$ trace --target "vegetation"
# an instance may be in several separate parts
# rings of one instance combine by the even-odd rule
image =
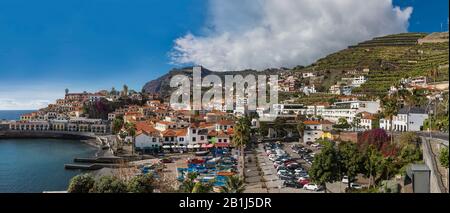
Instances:
[[[99,180],[95,182],[90,192],[93,193],[127,193],[127,186],[125,182],[116,177],[112,176],[104,176],[99,179]]]
[[[327,191],[326,182],[333,182],[339,180],[340,177],[339,172],[339,159],[338,154],[336,150],[333,146],[333,143],[329,142],[327,143],[323,143],[324,145],[321,152],[315,156],[314,161],[309,171],[310,176],[312,181],[317,183],[319,185],[323,186],[325,192]]]
[[[443,148],[440,151],[439,157],[440,163],[442,166],[448,169],[449,167],[449,148],[447,147]]]
[[[69,193],[89,193],[90,191],[93,187],[95,182],[94,178],[90,175],[86,174],[81,174],[83,175],[78,175],[72,178],[69,185],[68,190]]]
[[[307,67],[297,67],[293,71],[302,72],[313,72],[325,76],[320,84],[326,88],[337,83],[343,77],[350,77],[356,75],[364,75],[368,77],[368,81],[359,88],[354,88],[353,93],[363,94],[374,97],[380,97],[384,96],[391,86],[399,82],[403,78],[422,76],[426,76],[433,81],[448,81],[448,60],[449,54],[448,50],[449,42],[439,43],[435,43],[417,44],[417,39],[424,37],[427,34],[410,33],[404,34],[391,35],[367,41],[327,56],[327,57],[320,59],[315,63]],[[363,72],[364,69],[369,69],[371,72]],[[355,72],[349,75],[349,71]]]
[[[153,193],[154,189],[154,182],[155,180],[152,175],[146,174],[148,175],[141,175],[133,177],[128,183],[127,186],[127,191],[131,193]]]
[[[228,177],[225,187],[222,188],[221,192],[226,193],[243,193],[245,190],[245,184],[243,179],[236,175],[234,176]]]
[[[383,180],[389,180],[397,174],[404,174],[408,165],[412,163],[416,163],[422,160],[422,153],[420,149],[418,137],[415,133],[405,132],[393,144],[389,139],[385,131],[381,129],[374,129],[376,130],[367,131],[362,134],[357,144],[350,142],[343,141],[336,147],[332,142],[326,141],[321,142],[324,146],[321,152],[316,155],[309,173],[312,180],[326,188],[326,183],[339,180],[344,176],[348,176],[350,180],[359,174],[363,174],[369,178],[369,187],[378,187]]]
[[[351,142],[341,142],[338,147],[338,153],[341,173],[347,176],[350,180],[354,179],[357,175],[360,170],[361,172],[361,165],[362,157],[359,153],[357,145]],[[350,187],[350,182],[349,180],[348,187],[349,189]]]
[[[334,128],[341,130],[345,130],[351,128],[351,125],[348,123],[346,118],[339,118],[338,121],[338,123],[334,125],[333,124],[333,128]]]
[[[123,117],[119,116],[121,117],[116,117],[112,122],[112,127],[113,125],[112,129],[114,135],[115,134],[119,133],[122,128],[123,128],[124,122]]]
[[[234,128],[234,132],[233,141],[234,146],[240,149],[240,153],[242,157],[243,156],[244,148],[250,141],[250,130],[251,122],[248,117],[243,117],[238,120],[238,121]]]

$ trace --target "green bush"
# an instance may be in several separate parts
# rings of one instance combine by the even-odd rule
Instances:
[[[148,175],[143,175],[137,176],[133,178],[128,182],[127,187],[127,191],[131,193],[152,193],[154,189],[154,179],[152,175],[150,175],[146,174]]]
[[[443,167],[448,168],[449,168],[449,151],[448,147],[446,147],[441,149],[439,157],[440,163]]]
[[[127,191],[127,185],[121,180],[116,177],[112,176],[103,176],[97,181],[95,183],[91,191],[89,192],[94,193],[126,193]]]
[[[83,175],[78,175],[72,178],[69,185],[68,190],[69,193],[88,193],[93,187],[95,182],[94,178],[90,175],[86,174],[81,174]]]

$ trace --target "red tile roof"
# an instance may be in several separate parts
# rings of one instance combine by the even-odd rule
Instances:
[[[318,125],[321,123],[318,121],[314,121],[309,120],[302,122],[306,125]]]

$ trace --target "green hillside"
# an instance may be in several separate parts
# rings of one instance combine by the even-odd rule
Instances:
[[[367,41],[330,55],[305,68],[296,70],[302,72],[313,71],[326,76],[321,85],[324,88],[328,88],[337,82],[340,78],[361,75],[365,75],[369,77],[368,82],[361,87],[353,91],[356,93],[360,93],[372,96],[376,96],[385,94],[389,87],[397,82],[404,77],[427,76],[433,81],[448,81],[448,72],[449,42],[429,43],[419,44],[418,39],[424,38],[428,34],[418,33],[405,33],[403,34],[391,35]],[[366,68],[370,69],[369,73],[362,72]]]

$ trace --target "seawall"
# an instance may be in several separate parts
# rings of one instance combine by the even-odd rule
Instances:
[[[51,131],[27,131],[3,130],[5,131],[0,131],[0,139],[22,139],[43,138],[60,139],[64,139],[83,140],[96,139],[95,135],[92,133],[71,132]]]

